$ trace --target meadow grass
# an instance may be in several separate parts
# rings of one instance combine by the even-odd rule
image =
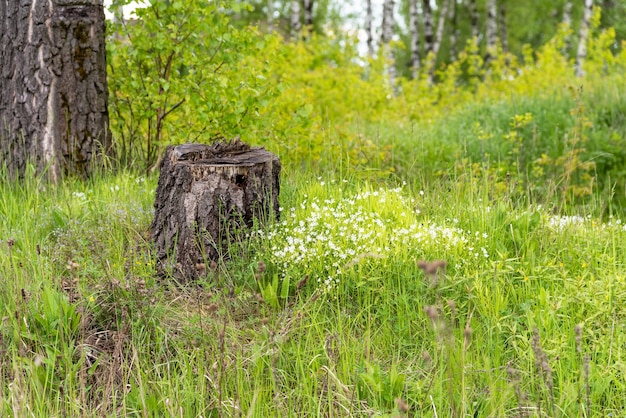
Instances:
[[[155,278],[148,235],[156,179],[121,173],[52,187],[32,179],[22,184],[2,183],[0,293],[3,309],[0,409],[5,416],[465,416],[616,416],[624,412],[624,324],[626,293],[624,269],[626,230],[618,215],[603,219],[600,212],[565,215],[504,196],[495,198],[487,177],[465,176],[424,185],[420,180],[391,187],[351,178],[316,177],[289,173],[283,179],[283,221],[257,231],[231,248],[230,261],[219,266],[197,285],[182,286]]]
[[[291,416],[622,416],[625,412],[626,222],[619,180],[602,179],[588,192],[581,188],[593,169],[583,169],[582,142],[597,160],[603,157],[617,179],[623,169],[620,153],[605,150],[624,130],[619,93],[608,94],[566,95],[556,101],[540,97],[474,104],[431,124],[355,125],[363,150],[350,148],[350,134],[329,128],[322,162],[287,163],[281,186],[282,220],[246,232],[224,253],[225,257],[198,283],[183,285],[156,276],[149,230],[157,178],[127,172],[99,173],[87,182],[69,180],[53,187],[31,173],[21,182],[0,182],[0,300],[2,323],[0,338],[0,414],[10,416],[244,416],[248,417]],[[535,162],[550,153],[550,163]],[[527,167],[544,168],[540,174]]]

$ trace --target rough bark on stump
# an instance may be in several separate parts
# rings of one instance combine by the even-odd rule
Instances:
[[[155,204],[155,215],[151,229],[157,252],[157,270],[162,275],[171,274],[177,279],[183,282],[196,279],[203,274],[208,262],[218,260],[223,245],[227,245],[233,234],[241,233],[243,228],[251,227],[255,218],[262,221],[271,217],[279,219],[279,180],[281,165],[276,156],[262,148],[253,148],[238,140],[228,143],[218,143],[213,145],[189,144],[168,147],[162,163]]]

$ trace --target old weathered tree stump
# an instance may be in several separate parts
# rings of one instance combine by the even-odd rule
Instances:
[[[157,270],[162,275],[170,274],[182,282],[193,280],[202,275],[211,261],[217,261],[222,255],[226,246],[253,225],[254,219],[262,221],[279,217],[279,179],[281,167],[278,157],[264,149],[250,146],[237,139],[229,143],[218,143],[213,145],[189,144],[168,147],[162,163],[155,204],[155,215],[151,229],[157,252]]]

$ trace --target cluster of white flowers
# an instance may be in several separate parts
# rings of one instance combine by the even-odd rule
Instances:
[[[87,200],[87,197],[85,193],[83,192],[74,191],[72,194],[76,199],[83,202]]]
[[[552,216],[548,218],[548,225],[552,228],[558,231],[561,231],[568,227],[575,226],[582,226],[591,218],[587,217],[587,218],[576,215],[574,216]]]
[[[619,229],[623,231],[626,231],[626,223],[624,223],[619,219],[613,219],[613,217],[610,217],[609,221],[606,223],[606,227]]]
[[[607,222],[602,222],[591,217],[591,215],[584,216],[573,215],[575,216],[551,216],[547,218],[547,223],[549,227],[558,232],[562,232],[565,230],[579,229],[581,233],[584,233],[591,228],[597,231],[626,231],[626,225],[619,219],[615,219],[611,216]]]
[[[366,191],[337,200],[304,199],[297,208],[292,208],[287,212],[285,220],[268,232],[258,231],[257,235],[268,243],[269,252],[268,258],[284,272],[295,269],[319,275],[315,278],[328,292],[338,283],[342,275],[364,260],[381,260],[401,254],[419,257],[429,254],[439,254],[441,258],[451,253],[486,259],[490,256],[485,247],[481,245],[488,236],[483,233],[470,233],[455,226],[442,226],[421,217],[415,209],[415,200],[404,196],[401,188]]]

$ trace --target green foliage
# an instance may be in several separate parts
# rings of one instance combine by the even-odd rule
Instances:
[[[486,66],[479,46],[470,42],[457,62],[438,68],[432,84],[425,73],[416,80],[400,79],[393,89],[385,73],[386,60],[359,58],[354,42],[342,36],[314,36],[307,42],[286,43],[278,36],[261,36],[249,29],[236,29],[232,6],[186,1],[157,1],[140,13],[145,19],[114,30],[122,35],[110,49],[112,120],[122,155],[149,167],[163,145],[180,141],[207,141],[214,135],[236,135],[278,153],[286,169],[281,184],[282,219],[241,238],[200,282],[187,286],[156,279],[148,231],[157,177],[125,172],[95,175],[88,183],[70,182],[53,186],[33,176],[20,183],[0,180],[0,303],[3,311],[0,338],[0,410],[2,415],[67,416],[161,415],[176,416],[396,416],[508,416],[527,412],[546,416],[601,416],[625,412],[624,358],[626,303],[624,197],[626,178],[626,106],[623,99],[626,53],[611,54],[613,32],[594,32],[584,78],[575,79],[570,59],[561,51],[569,32],[564,27],[542,48],[526,47],[521,58],[498,52]],[[172,56],[171,75],[159,71]],[[162,132],[156,135],[159,108]]]
[[[366,362],[362,371],[358,374],[357,394],[362,400],[367,400],[369,404],[381,410],[392,410],[397,399],[401,397],[404,391],[406,376],[402,373],[398,372],[397,367],[393,366],[388,372],[384,372],[379,365]]]
[[[612,53],[614,30],[597,31],[600,15],[596,9],[585,67],[589,77],[578,81],[564,48],[572,34],[571,29],[560,26],[551,40],[535,50],[526,45],[521,58],[497,50],[487,65],[478,44],[470,40],[458,60],[437,69],[434,84],[430,82],[427,68],[417,80],[399,79],[394,90],[387,80],[385,58],[363,59],[353,39],[343,35],[313,36],[309,40],[288,43],[278,35],[263,36],[251,28],[236,29],[232,24],[230,5],[208,5],[188,0],[181,2],[159,2],[139,12],[142,18],[112,31],[121,35],[110,49],[112,119],[121,155],[129,159],[138,157],[147,166],[153,166],[165,144],[191,141],[210,142],[214,137],[239,135],[252,144],[265,146],[277,154],[288,169],[310,168],[368,178],[408,178],[423,169],[449,177],[460,167],[474,164],[492,171],[498,189],[531,194],[538,199],[564,198],[584,200],[598,187],[605,189],[624,183],[624,173],[617,166],[623,157],[617,145],[621,121],[606,120],[608,109],[599,121],[586,99],[595,85],[613,77],[618,84],[626,58]],[[415,135],[439,131],[437,142],[420,142],[420,154],[415,154]],[[508,126],[509,121],[528,112],[534,120],[522,129]],[[469,125],[456,127],[454,120],[473,113],[479,117]],[[381,126],[403,129],[403,138],[389,137]],[[569,91],[583,82],[585,92],[573,96]],[[548,109],[555,103],[556,113]],[[619,112],[607,115],[619,118]],[[580,109],[568,116],[570,109]]]
[[[295,408],[305,415],[429,415],[503,416],[510,410],[561,411],[562,416],[617,414],[624,410],[623,357],[619,349],[626,341],[619,320],[626,315],[626,279],[622,272],[626,239],[623,212],[601,219],[607,196],[593,195],[594,204],[582,207],[570,202],[564,207],[577,215],[554,214],[556,210],[493,194],[489,171],[459,172],[455,179],[417,177],[401,189],[380,188],[357,179],[311,179],[305,172],[285,178],[281,190],[286,224],[263,230],[234,260],[219,266],[207,280],[187,287],[155,280],[150,246],[145,241],[156,178],[145,179],[128,173],[44,188],[36,182],[24,184],[0,183],[0,236],[5,237],[0,244],[0,301],[4,308],[0,350],[0,410],[6,415],[19,415],[27,408],[39,416],[72,416],[135,415],[139,410],[148,415],[211,415],[290,416]],[[496,116],[504,131],[524,136],[540,123],[541,106],[533,113],[519,109],[518,118]],[[273,261],[290,237],[301,239],[306,248],[285,265]],[[340,284],[324,294],[316,277],[337,263],[342,269]],[[34,218],[22,209],[34,202],[44,219]],[[447,269],[434,271],[427,267],[436,259],[448,261]],[[480,135],[489,136],[493,125],[484,123]],[[467,113],[465,122],[470,128],[476,113]],[[283,270],[289,273],[288,285],[281,279]],[[376,255],[366,245],[382,247]]]
[[[229,137],[242,133],[250,121],[259,117],[259,110],[273,95],[266,70],[261,66],[251,68],[249,58],[260,55],[265,41],[253,28],[236,29],[232,26],[228,14],[242,7],[241,3],[207,2],[197,0],[151,1],[149,7],[136,9],[137,19],[109,25],[109,85],[111,102],[112,125],[121,159],[130,163],[136,158],[149,167],[158,159],[166,145],[184,142],[207,142],[216,137]]]

